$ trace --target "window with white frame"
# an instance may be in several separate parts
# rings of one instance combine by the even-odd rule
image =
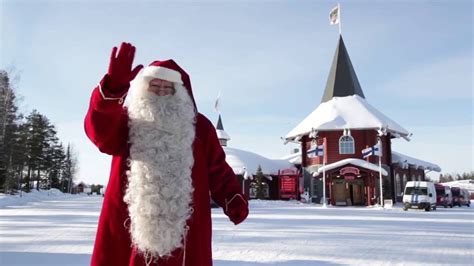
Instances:
[[[352,136],[346,135],[345,136],[341,136],[341,137],[339,140],[339,153],[342,154],[354,154],[355,152],[354,143],[354,139]]]

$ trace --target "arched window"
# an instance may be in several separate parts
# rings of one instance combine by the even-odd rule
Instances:
[[[354,140],[352,136],[344,135],[346,136],[341,136],[339,140],[339,153],[342,154],[353,154],[355,153],[354,144]]]

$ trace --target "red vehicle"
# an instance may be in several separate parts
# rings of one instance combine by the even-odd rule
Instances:
[[[467,189],[461,188],[460,193],[460,206],[462,206],[467,205],[465,206],[470,207],[470,193]]]
[[[449,206],[451,209],[453,206],[453,201],[452,194],[451,190],[449,186],[444,186],[440,184],[434,184],[436,191],[437,198],[436,205],[439,206],[443,206],[446,208]]]
[[[453,203],[453,206],[457,206],[461,207],[461,188],[459,187],[451,187]]]

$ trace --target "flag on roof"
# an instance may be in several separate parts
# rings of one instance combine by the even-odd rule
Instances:
[[[214,105],[214,108],[216,112],[220,113],[220,109],[219,111],[220,105],[220,99],[221,91],[219,91],[219,92]]]
[[[340,23],[340,11],[339,4],[331,10],[329,15],[330,23],[331,25],[335,25]]]

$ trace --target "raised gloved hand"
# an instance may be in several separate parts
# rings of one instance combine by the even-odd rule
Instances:
[[[117,47],[113,47],[110,59],[107,75],[107,87],[110,93],[114,94],[126,92],[130,86],[130,81],[133,80],[138,73],[143,67],[143,65],[138,65],[132,71],[132,66],[134,58],[135,52],[135,47],[129,43],[125,43],[123,42],[117,52]]]
[[[224,212],[235,225],[239,224],[240,223],[245,220],[249,213],[247,200],[245,200],[243,196],[239,194],[235,194],[228,202],[226,199],[226,205],[224,211]]]

